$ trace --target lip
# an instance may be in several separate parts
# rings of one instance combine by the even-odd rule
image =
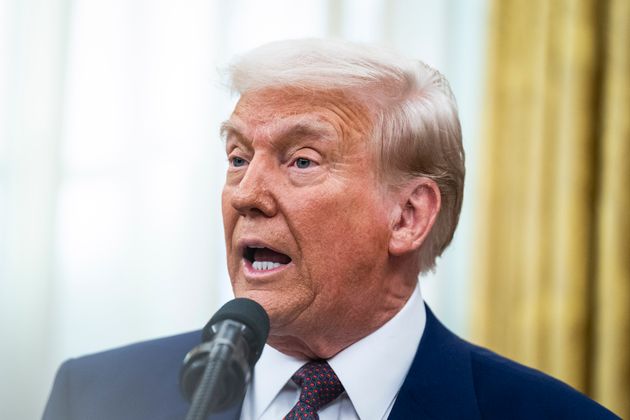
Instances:
[[[237,248],[242,258],[245,253],[245,249],[248,247],[261,247],[268,248],[275,252],[287,255],[292,259],[290,255],[275,247],[261,240],[253,238],[242,238],[237,243]]]
[[[243,258],[242,261],[243,272],[246,279],[255,280],[260,280],[272,276],[288,269],[293,266],[293,262],[288,263],[272,269],[266,270],[255,270],[249,260]]]

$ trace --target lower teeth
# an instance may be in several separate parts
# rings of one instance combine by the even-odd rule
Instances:
[[[279,267],[281,264],[277,262],[263,261],[255,261],[251,264],[255,270],[270,270]]]

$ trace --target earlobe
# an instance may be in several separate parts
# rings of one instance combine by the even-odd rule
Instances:
[[[401,191],[399,206],[396,212],[389,244],[390,255],[399,256],[419,249],[434,224],[440,209],[441,199],[439,188],[435,182],[428,178],[418,178],[413,180],[405,187]]]

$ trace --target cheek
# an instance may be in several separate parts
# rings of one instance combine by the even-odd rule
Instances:
[[[231,242],[231,234],[233,231],[236,223],[237,215],[236,211],[231,204],[231,195],[226,186],[222,193],[222,215],[223,223],[226,245]]]
[[[354,267],[355,271],[363,272],[372,270],[377,265],[382,264],[387,255],[387,243],[389,236],[386,219],[382,209],[378,208],[373,201],[362,199],[354,200],[346,195],[343,199],[330,200],[325,206],[322,201],[306,210],[305,214],[314,215],[321,215],[321,217],[312,217],[304,221],[303,225],[309,227],[302,230],[303,237],[301,241],[305,247],[304,251],[307,262],[318,277],[322,271],[328,274],[344,272],[344,267]]]
[[[230,190],[228,186],[224,186],[223,191],[222,189],[221,200],[222,210],[223,216],[225,216],[228,209],[232,207],[230,204],[231,198],[231,194]]]
[[[237,213],[230,203],[230,197],[229,192],[227,192],[225,188],[222,195],[222,214],[224,233],[224,237],[228,272],[233,282],[234,280],[241,261],[241,259],[236,250],[233,249],[233,238],[234,232],[238,218],[238,214]]]

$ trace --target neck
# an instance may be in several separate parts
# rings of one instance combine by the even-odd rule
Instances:
[[[381,327],[397,314],[406,303],[413,292],[417,282],[414,277],[414,281],[406,281],[403,288],[396,281],[389,284],[398,284],[398,287],[388,289],[379,302],[373,302],[364,311],[346,310],[335,319],[309,325],[309,328],[299,328],[286,331],[271,331],[267,343],[282,353],[295,357],[310,360],[329,359],[351,345],[369,335]]]

